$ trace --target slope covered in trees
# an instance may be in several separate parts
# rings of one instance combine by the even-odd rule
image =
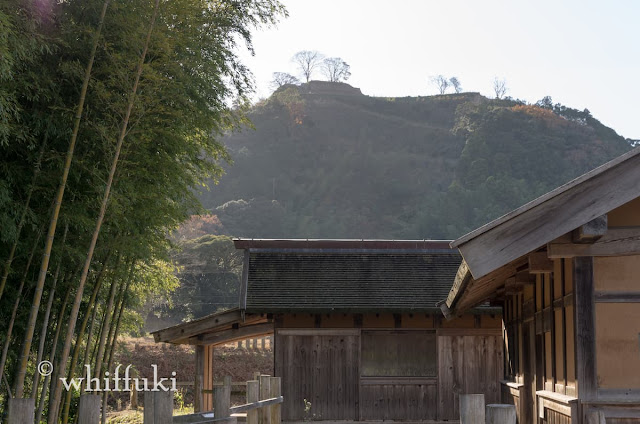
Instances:
[[[548,97],[534,105],[508,99],[488,99],[474,92],[426,97],[387,98],[368,97],[347,84],[313,81],[299,86],[285,85],[250,111],[249,116],[255,128],[228,135],[224,140],[234,162],[211,191],[200,193],[203,204],[220,219],[223,234],[248,237],[349,238],[454,238],[629,150],[630,142],[603,125],[588,113],[553,104]]]

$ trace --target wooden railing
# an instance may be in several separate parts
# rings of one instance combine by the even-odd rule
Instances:
[[[153,415],[145,413],[145,424],[178,423],[184,424],[229,422],[233,424],[237,422],[237,414],[246,413],[246,424],[281,424],[281,406],[283,399],[281,392],[281,382],[280,377],[273,377],[266,375],[260,375],[257,380],[246,381],[246,395],[247,403],[231,407],[231,395],[233,384],[228,376],[222,384],[214,384],[213,394],[214,398],[214,410],[211,411],[173,417],[172,420],[166,421],[167,417],[156,417],[152,420],[147,421],[147,415]]]

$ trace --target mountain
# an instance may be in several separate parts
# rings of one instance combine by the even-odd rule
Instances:
[[[255,128],[229,134],[223,141],[234,160],[218,184],[200,195],[202,202],[221,221],[222,233],[236,236],[262,238],[361,238],[418,239],[455,238],[629,150],[632,144],[592,117],[588,110],[580,111],[553,103],[548,97],[533,105],[511,99],[487,99],[476,92],[422,97],[386,98],[367,96],[348,84],[313,81],[299,86],[285,85],[267,99],[254,106],[248,115]]]

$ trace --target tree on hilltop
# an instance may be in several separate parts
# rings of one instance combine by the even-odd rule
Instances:
[[[438,75],[436,76],[432,76],[430,79],[431,84],[435,85],[438,89],[439,90],[439,94],[445,94],[446,91],[450,85],[450,81],[444,76],[442,75]]]
[[[299,85],[301,81],[296,77],[288,73],[280,72],[274,72],[272,75],[271,88],[276,89],[288,84]]]
[[[297,66],[308,83],[314,71],[316,69],[320,66],[324,58],[324,56],[319,51],[313,51],[305,50],[297,53],[293,56],[292,60]]]
[[[332,58],[326,58],[322,63],[322,71],[326,78],[331,82],[339,82],[348,80],[351,74],[350,71],[350,65],[349,65],[339,57],[334,57]]]
[[[461,83],[458,78],[454,76],[449,79],[449,85],[453,87],[455,92],[458,93],[462,92],[462,88]]]
[[[508,90],[507,86],[506,85],[506,79],[499,79],[496,77],[494,78],[493,87],[494,91],[497,99],[502,99]]]

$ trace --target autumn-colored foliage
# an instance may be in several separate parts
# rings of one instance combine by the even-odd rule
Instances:
[[[217,235],[222,234],[223,227],[222,224],[216,215],[206,214],[208,215],[193,215],[176,230],[173,235],[177,241],[182,241],[197,238],[209,234]]]
[[[516,112],[522,112],[527,114],[537,119],[540,119],[547,124],[550,128],[559,128],[565,126],[567,126],[571,123],[567,119],[557,115],[551,110],[534,105],[517,105],[510,108]]]

